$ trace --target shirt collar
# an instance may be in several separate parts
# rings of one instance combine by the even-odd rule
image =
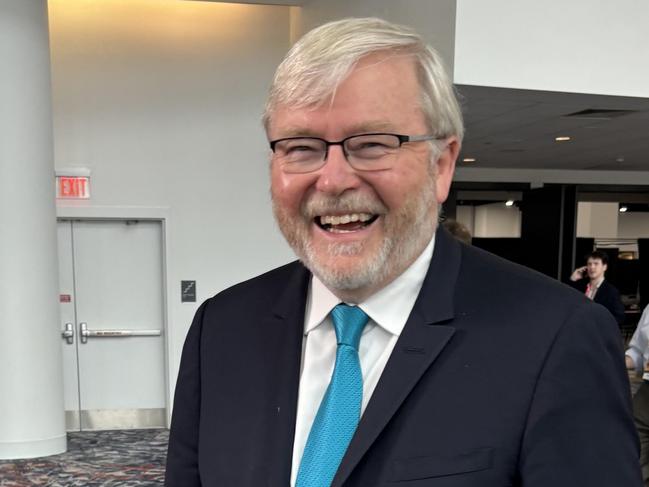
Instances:
[[[393,335],[400,335],[417,298],[430,264],[434,249],[435,233],[427,246],[415,261],[399,276],[386,286],[360,304],[361,309],[377,324]],[[304,330],[305,335],[322,323],[334,307],[341,302],[320,280],[317,276],[313,275],[311,281],[307,298],[306,315]]]
[[[599,289],[599,288],[604,281],[605,279],[605,277],[602,277],[601,279],[594,284],[595,288]],[[591,285],[592,287],[592,284]]]
[[[337,304],[341,303],[341,300],[336,296],[313,274],[312,277],[307,298],[306,317],[304,328],[304,334],[306,335],[320,324]]]

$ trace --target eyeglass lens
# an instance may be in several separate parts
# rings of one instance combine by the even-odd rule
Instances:
[[[328,143],[322,139],[305,137],[279,140],[274,147],[276,157],[282,166],[284,171],[297,173],[314,171],[323,166],[328,155],[329,145],[342,145],[344,154],[352,167],[359,170],[383,170],[392,167],[401,144],[398,136],[387,134],[366,134],[350,137],[338,143]]]

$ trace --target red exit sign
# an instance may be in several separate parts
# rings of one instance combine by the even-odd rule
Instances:
[[[90,199],[89,184],[89,177],[79,176],[57,176],[57,186],[56,198],[79,199]]]

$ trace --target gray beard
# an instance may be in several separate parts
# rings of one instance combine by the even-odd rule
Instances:
[[[385,228],[385,237],[379,249],[367,258],[361,265],[346,269],[335,268],[327,265],[319,259],[308,234],[308,225],[317,214],[326,214],[327,210],[350,211],[356,208],[367,208],[368,202],[360,202],[355,196],[336,198],[321,198],[307,202],[301,212],[303,221],[296,225],[284,211],[273,202],[273,210],[280,229],[291,247],[307,268],[331,290],[350,291],[379,285],[382,287],[403,272],[419,255],[427,245],[436,227],[438,213],[435,204],[434,182],[431,178],[431,184],[410,199],[398,213],[390,215]],[[326,251],[329,257],[359,255],[363,253],[365,242],[355,242],[329,245]],[[369,208],[376,209],[375,213],[385,213],[384,205],[373,201]],[[432,216],[430,208],[434,208]]]
[[[386,279],[389,272],[388,266],[386,265],[393,243],[392,239],[386,238],[378,252],[373,255],[359,270],[329,268],[318,261],[310,243],[307,243],[304,249],[304,256],[301,260],[323,283],[328,289],[349,290],[359,289]],[[363,241],[349,244],[330,244],[327,249],[327,253],[331,256],[351,256],[361,254],[364,247]]]

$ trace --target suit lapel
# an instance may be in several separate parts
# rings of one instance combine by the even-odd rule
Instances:
[[[297,269],[293,273],[288,281],[276,284],[285,288],[263,327],[262,339],[264,344],[264,363],[274,371],[268,381],[273,387],[271,393],[274,397],[272,414],[271,437],[266,439],[267,459],[266,469],[268,486],[289,485],[290,479],[297,407],[306,299],[310,273],[300,264],[296,264]],[[261,385],[262,390],[269,385]],[[254,437],[259,432],[251,432]]]
[[[458,243],[440,226],[437,231],[434,254],[419,295],[402,333],[398,340],[364,413],[354,436],[332,483],[332,487],[341,487],[353,470],[435,359],[442,351],[454,333],[454,327],[444,324],[454,320],[454,290],[459,270],[461,249]]]

